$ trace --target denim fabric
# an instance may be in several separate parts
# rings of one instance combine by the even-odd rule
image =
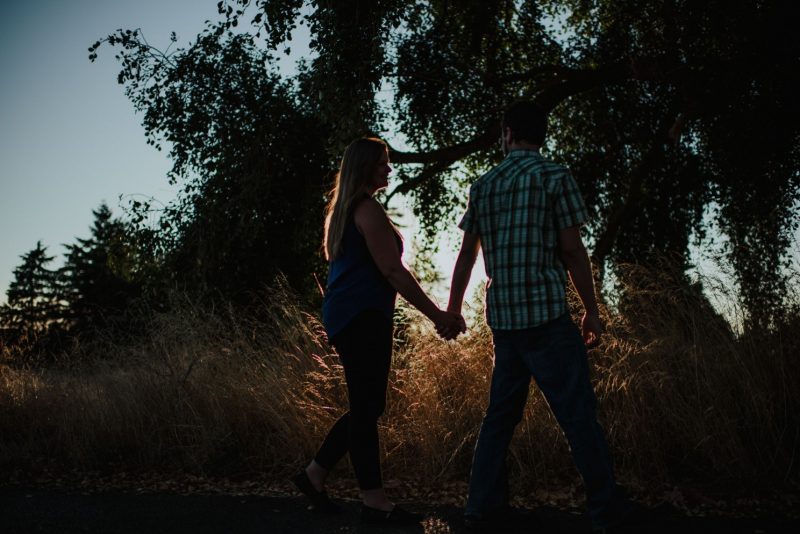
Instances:
[[[541,390],[568,441],[574,462],[583,479],[587,495],[588,514],[594,525],[604,525],[614,493],[615,484],[611,460],[604,435],[596,416],[596,398],[590,382],[587,355],[581,334],[567,314],[552,321],[532,328],[517,330],[494,330],[495,359],[488,407],[481,428],[474,455],[466,513],[483,517],[508,505],[508,492],[505,462],[508,448],[515,428],[522,418],[532,375]]]

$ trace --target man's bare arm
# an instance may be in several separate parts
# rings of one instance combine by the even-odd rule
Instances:
[[[470,279],[473,267],[480,249],[480,240],[478,235],[467,232],[465,232],[463,238],[461,248],[454,267],[451,284],[448,311],[454,312],[460,314],[463,303],[464,294]]]
[[[603,330],[596,298],[591,263],[580,235],[579,226],[573,226],[560,231],[558,236],[559,256],[566,269],[583,305],[585,312],[582,321],[582,333],[587,346],[594,346],[598,343]]]

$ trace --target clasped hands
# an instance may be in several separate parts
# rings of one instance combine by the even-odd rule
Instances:
[[[466,332],[466,323],[462,315],[459,313],[441,310],[434,322],[437,334],[442,338],[446,340],[453,340],[460,334]]]

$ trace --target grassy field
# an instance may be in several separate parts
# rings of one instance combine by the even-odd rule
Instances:
[[[60,365],[38,370],[13,364],[14,355],[7,349],[0,370],[0,468],[28,466],[45,457],[66,468],[101,469],[105,467],[194,472],[216,475],[247,471],[283,476],[308,459],[331,424],[346,407],[346,394],[337,357],[327,345],[317,318],[297,306],[293,295],[279,287],[264,293],[261,306],[247,317],[224,309],[201,309],[184,300],[175,303],[170,313],[155,316],[145,338],[123,343],[99,339],[88,345],[76,345]],[[630,272],[638,287],[611,311],[603,309],[609,332],[600,348],[590,352],[600,409],[621,480],[646,492],[683,484],[700,484],[722,492],[794,487],[798,481],[797,455],[800,450],[800,366],[797,335],[800,319],[797,305],[791,305],[784,322],[759,335],[736,333],[693,288],[639,272]],[[387,410],[381,422],[386,477],[416,477],[431,481],[465,480],[487,397],[492,355],[491,335],[481,320],[472,320],[470,332],[456,342],[439,341],[418,315],[402,311]],[[576,477],[564,439],[535,386],[508,458],[513,482],[518,486],[554,487]],[[340,475],[353,476],[345,464]]]

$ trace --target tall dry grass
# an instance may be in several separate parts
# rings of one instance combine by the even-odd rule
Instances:
[[[32,459],[53,458],[69,466],[95,467],[118,463],[136,467],[172,468],[210,471],[242,468],[270,469],[301,457],[297,446],[320,432],[332,414],[345,402],[335,367],[335,359],[323,343],[319,322],[297,307],[295,299],[282,286],[266,293],[257,314],[243,317],[225,309],[203,309],[184,298],[173,304],[171,313],[154,315],[145,338],[122,346],[110,340],[95,342],[88,348],[77,346],[63,360],[81,363],[36,370],[3,366],[0,376],[0,459],[14,466]]]
[[[310,457],[331,423],[346,409],[346,394],[337,358],[326,344],[319,321],[296,304],[296,298],[281,285],[264,294],[261,306],[248,317],[225,309],[204,309],[184,300],[173,304],[171,313],[155,315],[145,338],[121,344],[109,340],[86,347],[77,346],[65,360],[84,363],[33,370],[7,364],[0,366],[0,460],[5,467],[27,465],[48,457],[67,467],[115,467],[194,471],[225,475],[245,470],[283,475]],[[800,319],[796,304],[774,331],[760,336],[737,334],[697,290],[667,277],[631,269],[620,281],[632,285],[614,313],[604,310],[609,332],[602,347],[590,353],[602,419],[622,480],[647,489],[698,481],[720,488],[785,486],[796,483],[800,403],[796,332]],[[409,476],[424,480],[465,479],[487,397],[492,351],[490,331],[478,321],[468,335],[453,343],[441,342],[413,312],[406,310],[403,338],[395,353],[388,406],[381,427],[387,476]],[[543,399],[533,387],[523,421],[513,442],[509,460],[513,479],[517,484],[547,486],[575,477],[567,446]]]

